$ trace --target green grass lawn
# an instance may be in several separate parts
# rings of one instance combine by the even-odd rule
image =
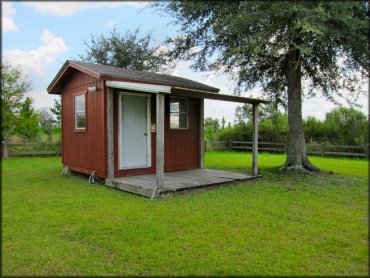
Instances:
[[[313,157],[312,161],[325,171],[317,176],[307,175],[277,174],[277,167],[285,161],[283,155],[261,154],[259,158],[261,172],[265,178],[251,182],[156,200],[152,200],[99,185],[91,185],[81,179],[60,176],[62,168],[59,158],[14,158],[3,162],[2,191],[2,275],[239,275],[368,275],[368,162],[363,160],[340,159]],[[206,154],[206,166],[210,168],[226,169],[242,172],[250,171],[251,157],[246,153],[210,152]]]

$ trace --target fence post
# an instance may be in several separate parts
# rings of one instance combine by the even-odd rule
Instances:
[[[323,142],[321,145],[321,156],[324,157],[325,155],[325,145]]]
[[[229,149],[231,152],[232,148],[232,139],[229,139]]]
[[[61,156],[61,143],[59,142],[57,143],[56,144],[56,156]]]
[[[5,140],[1,142],[1,155],[2,159],[7,159],[8,157],[8,150],[6,141]]]

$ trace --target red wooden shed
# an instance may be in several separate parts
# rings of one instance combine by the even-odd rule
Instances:
[[[73,171],[90,174],[109,179],[134,175],[155,174],[156,188],[161,189],[164,184],[163,180],[164,172],[203,168],[203,115],[205,98],[252,104],[257,116],[257,106],[262,100],[219,94],[219,89],[184,78],[161,74],[126,69],[77,61],[67,60],[48,87],[48,93],[61,95],[62,103],[62,159],[63,165]],[[253,163],[253,175],[257,175],[257,119],[255,116]]]

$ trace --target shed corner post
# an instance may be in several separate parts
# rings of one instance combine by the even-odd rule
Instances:
[[[252,132],[253,136],[252,141],[252,174],[253,176],[257,176],[258,174],[258,103],[254,103],[253,106],[253,111],[252,115],[253,127]]]
[[[163,189],[164,181],[164,109],[164,101],[165,97],[163,93],[158,93],[156,96],[156,184],[158,193]]]
[[[108,166],[107,173],[107,178],[113,178],[114,176],[114,145],[113,118],[113,89],[107,87],[106,93],[107,93],[107,123],[106,122],[107,128],[107,168]]]
[[[204,168],[204,154],[205,150],[204,133],[204,100],[205,99],[201,98],[199,100],[199,124],[199,168],[202,169]]]
[[[7,141],[6,143],[5,138],[1,143],[1,158],[5,160],[6,159],[8,159],[9,153],[8,155],[8,150]]]

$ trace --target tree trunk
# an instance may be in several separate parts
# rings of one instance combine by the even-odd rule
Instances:
[[[288,86],[288,122],[289,126],[287,148],[287,158],[285,164],[280,169],[280,171],[288,170],[306,172],[317,172],[321,170],[310,163],[307,157],[302,121],[302,103],[301,80],[301,74],[300,53],[298,49],[291,45],[288,55],[286,74]]]

